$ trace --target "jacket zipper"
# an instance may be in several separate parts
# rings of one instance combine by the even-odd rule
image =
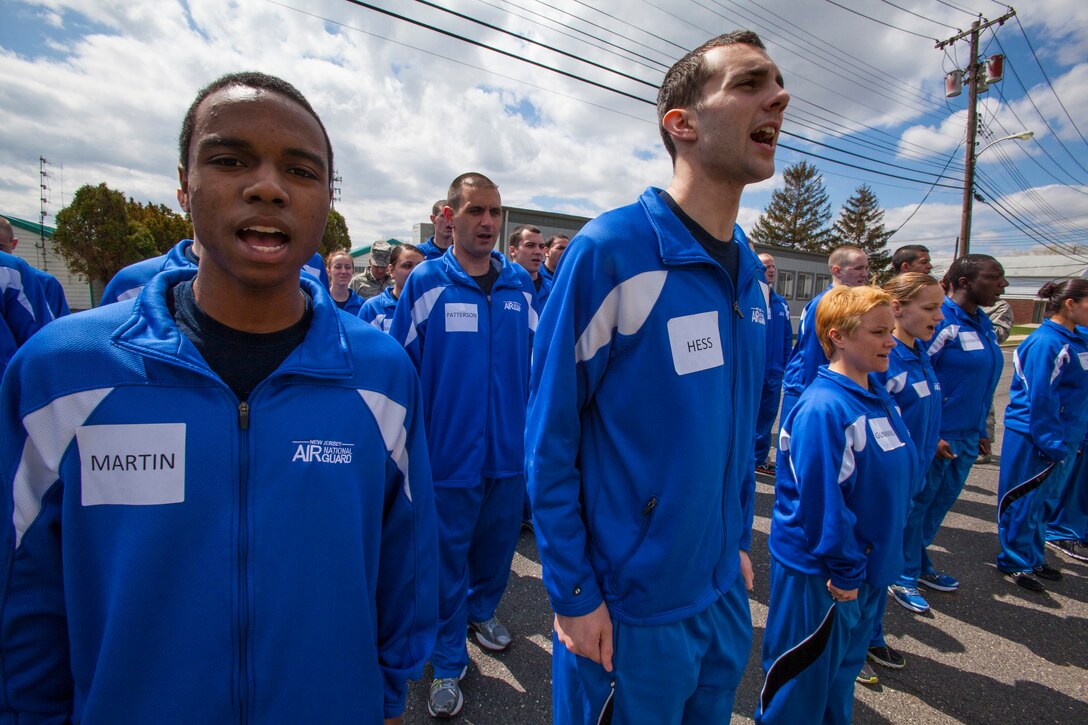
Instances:
[[[247,401],[241,401],[238,407],[238,420],[240,436],[239,455],[239,518],[238,551],[239,562],[238,571],[239,607],[238,616],[239,644],[239,689],[240,723],[248,723],[249,703],[250,698],[248,644],[249,637],[248,566],[248,486],[249,456],[248,433],[250,418],[250,407]]]

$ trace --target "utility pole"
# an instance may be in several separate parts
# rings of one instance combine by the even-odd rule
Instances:
[[[978,57],[980,32],[985,29],[994,25],[1003,25],[1005,21],[1015,16],[1016,12],[1011,7],[1009,12],[996,19],[982,22],[981,17],[973,23],[970,30],[961,32],[951,38],[937,43],[935,47],[942,50],[947,46],[968,36],[970,40],[969,66],[965,69],[965,82],[968,86],[968,114],[966,140],[964,189],[961,216],[961,227],[956,257],[968,255],[973,211],[977,124],[977,99],[979,88],[980,74],[984,73],[984,66]]]
[[[46,206],[48,203],[48,183],[47,185],[48,174],[45,168],[49,163],[43,156],[39,156],[39,163],[40,187],[40,239],[35,246],[36,246],[39,252],[41,263],[41,270],[47,271],[46,239],[44,222],[47,215]]]

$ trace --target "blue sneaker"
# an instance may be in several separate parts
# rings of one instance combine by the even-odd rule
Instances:
[[[918,589],[914,587],[908,587],[900,585],[893,585],[888,587],[888,593],[894,601],[910,611],[917,613],[925,613],[929,608],[927,601],[922,597]]]
[[[944,592],[949,592],[957,590],[959,586],[958,580],[949,575],[934,570],[922,574],[917,582],[931,589]]]

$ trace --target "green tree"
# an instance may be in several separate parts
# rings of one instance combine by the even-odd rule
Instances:
[[[837,244],[853,244],[865,250],[868,256],[870,269],[874,271],[884,271],[891,259],[885,244],[891,235],[883,223],[884,211],[880,208],[878,199],[869,186],[863,183],[856,188],[855,192],[843,205],[839,218],[834,225],[834,234]]]
[[[129,221],[137,224],[149,232],[154,241],[154,245],[159,254],[163,254],[183,239],[191,239],[193,235],[192,225],[187,217],[173,211],[164,205],[150,203],[142,204],[129,197],[126,208]]]
[[[351,241],[346,221],[338,211],[331,208],[319,251],[323,258],[333,251],[342,249],[351,250]]]
[[[124,194],[102,183],[96,186],[84,185],[77,190],[69,205],[56,214],[56,233],[53,239],[55,247],[71,271],[94,281],[110,280],[118,270],[135,262],[158,254],[153,236],[149,230],[129,219]]]
[[[785,169],[783,175],[785,186],[773,193],[771,201],[751,231],[750,238],[758,243],[824,253],[829,252],[834,243],[832,232],[828,224],[832,215],[830,204],[821,176],[815,166],[803,161]]]

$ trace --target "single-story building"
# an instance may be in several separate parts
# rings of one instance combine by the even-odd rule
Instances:
[[[85,278],[70,272],[62,258],[56,252],[51,240],[56,231],[53,227],[4,214],[3,216],[10,222],[18,242],[14,250],[14,254],[32,266],[56,277],[62,286],[70,309],[74,312],[89,309],[96,305],[102,291],[97,285],[93,285]]]
[[[1047,282],[1059,279],[1078,278],[1088,278],[1088,254],[1072,254],[1068,255],[1054,254],[1001,255],[997,257],[1004,268],[1009,285],[1002,296],[1013,308],[1015,324],[1040,323],[1043,318],[1045,303],[1037,297],[1038,290]],[[951,258],[934,258],[933,274],[939,278],[944,275],[951,263]]]

